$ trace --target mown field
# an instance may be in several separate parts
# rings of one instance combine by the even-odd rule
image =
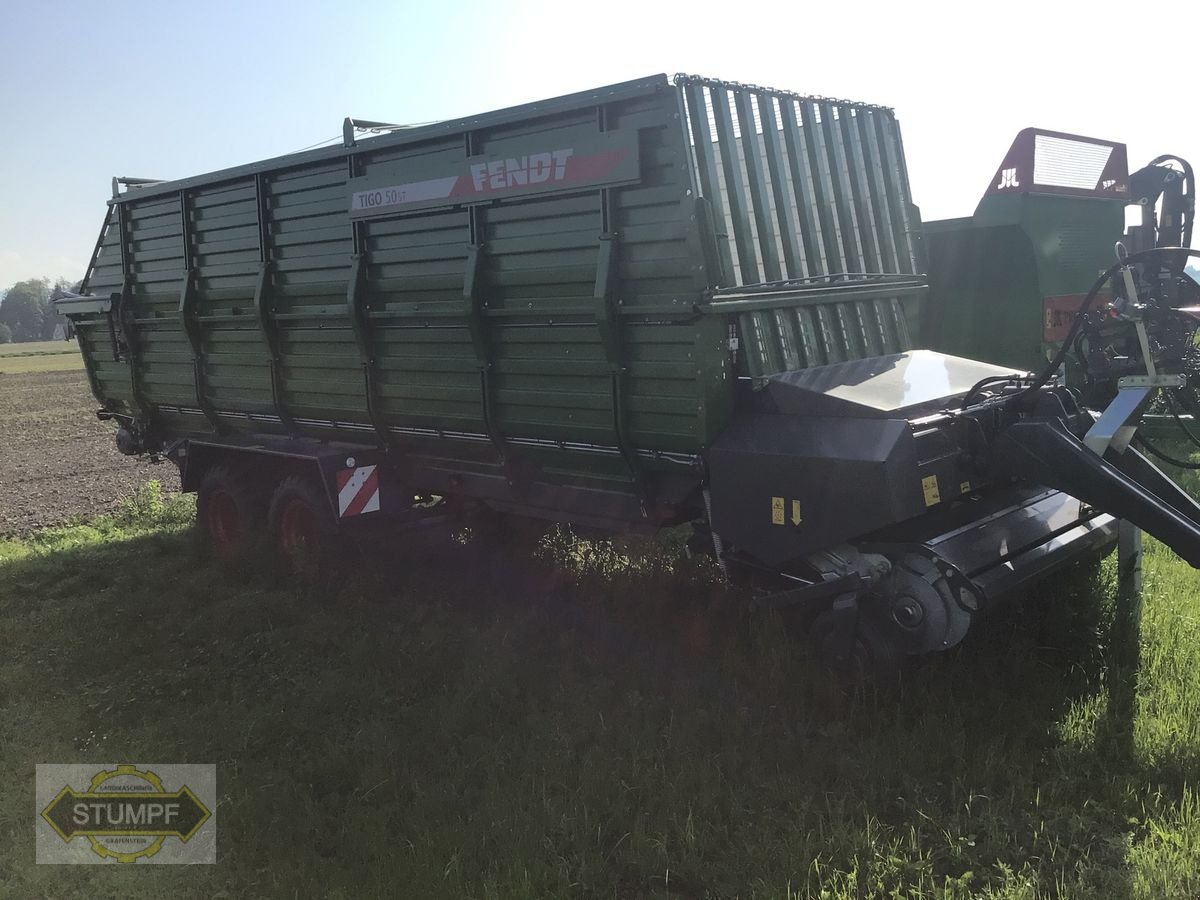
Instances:
[[[83,370],[83,361],[76,341],[43,341],[35,342],[0,344],[0,375],[14,375],[76,370]]]
[[[36,354],[72,352],[78,353],[78,344],[73,340],[45,340],[47,341],[23,342],[13,342],[0,344],[0,356],[22,356]]]
[[[662,544],[586,544],[558,531],[524,552],[433,538],[366,547],[343,581],[319,594],[276,583],[258,565],[229,570],[195,556],[189,537],[192,504],[151,484],[104,516],[0,541],[0,732],[0,897],[463,897],[1192,898],[1200,896],[1200,669],[1200,577],[1156,544],[1148,549],[1145,613],[1139,640],[1114,603],[1111,566],[1069,573],[975,629],[962,647],[908,671],[898,689],[831,693],[779,618],[745,613],[739,596],[717,585],[709,568],[678,559]],[[54,867],[33,865],[34,765],[109,760],[215,762],[219,794],[218,864],[199,867]]]

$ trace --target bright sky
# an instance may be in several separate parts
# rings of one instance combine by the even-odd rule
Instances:
[[[81,277],[100,226],[112,175],[177,178],[290,152],[338,134],[344,115],[403,123],[452,118],[649,74],[680,71],[894,106],[902,125],[913,192],[926,220],[970,213],[1017,130],[1030,125],[1127,142],[1133,169],[1168,151],[1200,163],[1200,112],[1191,93],[1196,71],[1186,51],[1200,21],[1194,3],[1174,0],[1154,4],[1010,0],[1004,3],[838,2],[672,2],[609,0],[600,3],[464,0],[446,3],[393,0],[206,0],[200,3],[0,0],[0,30],[6,38],[0,61],[0,289],[26,277]]]

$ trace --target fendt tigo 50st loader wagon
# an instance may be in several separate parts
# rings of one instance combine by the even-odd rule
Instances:
[[[1195,321],[1173,305],[1178,253],[1133,254],[1109,272],[1114,287],[1101,305],[1144,374],[1113,387],[1116,403],[1098,419],[1052,378],[915,348],[912,339],[926,288],[919,214],[912,204],[897,119],[887,108],[694,77],[661,75],[454,121],[403,129],[346,119],[343,143],[170,183],[119,178],[80,295],[59,303],[75,326],[102,418],[114,420],[123,453],[161,455],[179,465],[184,489],[198,492],[198,526],[217,551],[235,553],[264,528],[282,556],[303,565],[375,521],[429,516],[430,500],[594,527],[650,529],[692,522],[722,566],[773,585],[769,601],[813,611],[824,653],[869,669],[957,644],[978,612],[1003,593],[1113,545],[1119,516],[1156,535],[1193,565],[1200,564],[1200,508],[1128,444],[1146,396],[1179,383]],[[385,133],[362,139],[360,125]]]

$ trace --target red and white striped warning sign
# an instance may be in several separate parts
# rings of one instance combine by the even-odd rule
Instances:
[[[380,510],[380,491],[377,465],[368,465],[339,471],[337,475],[339,517],[347,517]]]

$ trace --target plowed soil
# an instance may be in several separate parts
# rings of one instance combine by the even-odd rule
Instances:
[[[91,394],[85,372],[80,370],[0,375],[0,534],[23,533],[40,526],[103,513],[115,508],[120,499],[150,479],[158,479],[166,490],[178,490],[177,469],[169,463],[152,464],[145,460],[121,456],[113,444],[114,424],[95,419],[97,404]]]

